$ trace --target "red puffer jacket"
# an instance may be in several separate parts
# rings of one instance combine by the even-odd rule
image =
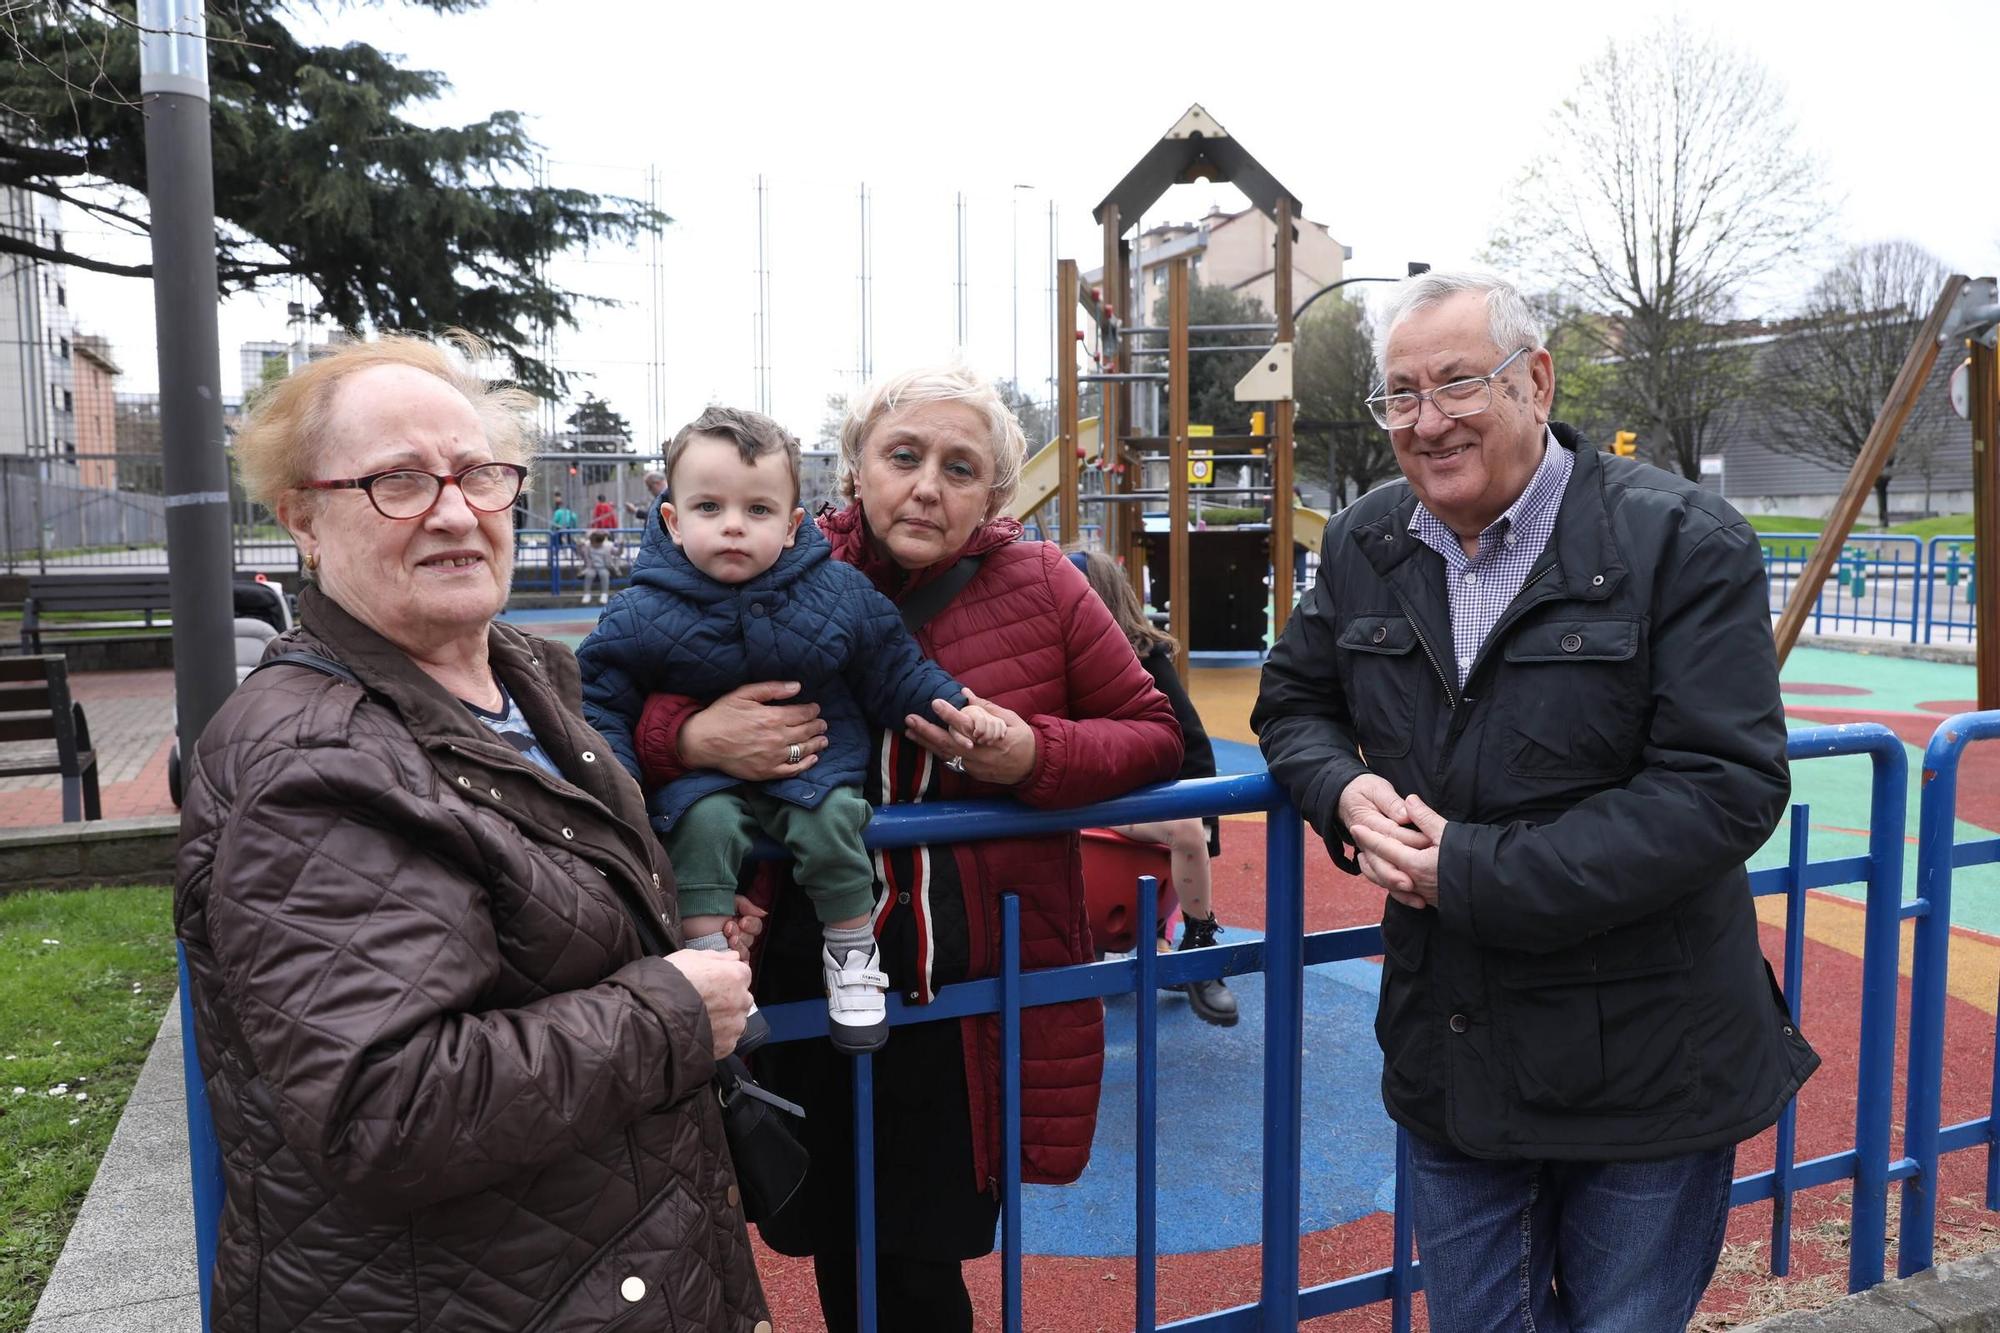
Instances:
[[[1086,804],[1176,776],[1182,759],[1182,737],[1173,712],[1082,575],[1051,543],[1022,542],[1018,522],[1001,517],[977,530],[961,554],[984,557],[979,573],[917,635],[924,652],[977,695],[1020,714],[1037,735],[1037,766],[1027,781],[1012,789],[997,788],[945,771],[945,798],[1010,795],[1033,807],[1056,808]],[[1043,969],[1092,959],[1078,837],[1073,834],[964,843],[952,846],[963,888],[965,940],[935,940],[936,953],[965,953],[970,977],[994,976],[1000,965],[999,896],[1008,891],[1020,896],[1024,966]],[[1027,1010],[1022,1020],[1022,1175],[1030,1183],[1068,1184],[1082,1174],[1094,1132],[1103,1064],[1103,1007],[1095,999]],[[1000,1146],[998,1024],[991,1017],[964,1019],[966,1074],[972,1118],[975,1181],[996,1182]],[[818,520],[838,557],[860,567],[893,600],[949,567],[927,569],[905,588],[903,572],[877,552],[856,505]],[[653,696],[641,720],[636,744],[648,785],[680,775],[678,728],[702,703],[677,696]]]

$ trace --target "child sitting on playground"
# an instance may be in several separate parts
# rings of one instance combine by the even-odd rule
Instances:
[[[1217,775],[1213,750],[1201,721],[1175,669],[1176,641],[1150,624],[1124,570],[1105,552],[1073,552],[1068,558],[1079,567],[1174,710],[1185,740],[1184,760],[1176,780]],[[1218,820],[1188,819],[1113,827],[1115,831],[1135,840],[1164,845],[1170,849],[1170,870],[1182,912],[1181,951],[1213,945],[1221,929],[1212,912],[1210,858],[1220,853]],[[1194,981],[1184,987],[1195,1015],[1206,1023],[1228,1027],[1238,1023],[1238,1002],[1221,979]]]
[[[858,568],[834,559],[825,537],[798,506],[800,446],[777,422],[754,412],[712,406],[671,440],[664,458],[671,497],[646,529],[632,581],[579,650],[586,716],[636,778],[641,774],[632,735],[648,695],[661,691],[712,699],[748,682],[798,681],[797,702],[816,701],[828,730],[814,770],[750,785],[713,770],[692,771],[649,794],[649,808],[675,868],[684,929],[690,947],[722,949],[743,863],[760,831],[785,844],[822,927],[824,971],[834,1046],[844,1051],[875,1050],[886,1040],[885,986],[873,933],[874,871],[862,835],[872,811],[859,790],[870,749],[869,724],[900,728],[908,714],[931,715],[933,699],[958,706],[950,727],[966,742],[987,746],[1004,738],[1005,725],[965,688],[922,655],[896,608]],[[740,1049],[747,1049],[766,1026],[755,1014]],[[786,761],[797,767],[806,757],[793,745]]]
[[[590,605],[593,583],[598,588],[597,599],[600,605],[607,603],[612,579],[623,573],[623,563],[617,546],[611,542],[607,533],[601,529],[589,532],[588,542],[582,550],[583,564],[583,605]]]

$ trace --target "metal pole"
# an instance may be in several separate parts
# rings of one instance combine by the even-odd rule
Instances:
[[[1275,404],[1275,435],[1270,445],[1271,533],[1269,545],[1272,597],[1272,637],[1282,634],[1291,613],[1293,598],[1293,551],[1294,401],[1289,395]],[[1295,336],[1294,312],[1291,307],[1294,281],[1293,233],[1294,221],[1291,199],[1287,195],[1278,199],[1274,259],[1274,297],[1279,325],[1277,336],[1278,343],[1292,343]]]
[[[154,283],[177,722],[185,756],[234,687],[229,469],[222,430],[213,184],[204,22],[200,0],[140,0],[138,14]]]
[[[1169,632],[1176,641],[1176,672],[1186,679],[1192,619],[1189,601],[1189,492],[1187,474],[1189,451],[1189,401],[1188,366],[1189,261],[1183,254],[1169,261],[1170,384],[1169,389],[1169,538],[1167,543],[1169,564]]]
[[[2000,555],[2000,438],[2000,365],[1996,365],[1996,351],[1984,336],[1971,338],[1969,379],[1974,511],[1974,554],[1985,570],[1973,584],[1976,699],[1979,710],[2000,709],[2000,590],[1993,575],[1996,555]]]

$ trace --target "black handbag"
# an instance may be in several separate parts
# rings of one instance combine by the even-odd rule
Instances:
[[[715,1083],[726,1135],[747,1220],[760,1225],[791,1201],[804,1183],[810,1164],[810,1154],[784,1118],[788,1115],[804,1119],[804,1109],[755,1083],[741,1058],[732,1054],[719,1063]]]

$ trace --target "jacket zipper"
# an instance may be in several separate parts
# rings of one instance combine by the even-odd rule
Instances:
[[[1457,694],[1432,647],[1419,627],[1419,621],[1413,605],[1400,591],[1391,588],[1410,623],[1414,635],[1445,689],[1448,704],[1455,714],[1458,706]]]

